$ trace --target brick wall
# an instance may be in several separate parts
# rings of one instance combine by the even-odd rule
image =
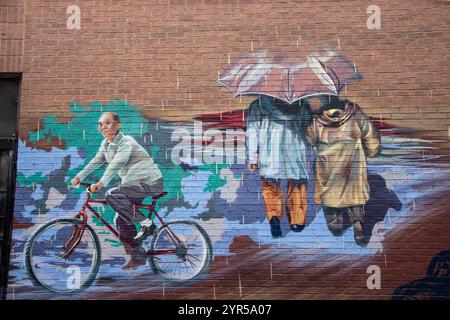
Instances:
[[[3,1],[0,8],[1,19],[0,23],[1,27],[0,54],[0,67],[1,72],[22,72],[23,66],[23,58],[24,20],[24,1]]]
[[[122,1],[2,0],[0,4],[0,73],[22,73],[19,134],[22,143],[18,158],[27,159],[21,163],[16,204],[16,250],[13,254],[13,264],[21,261],[20,240],[26,240],[29,233],[22,231],[46,220],[37,211],[66,213],[75,206],[51,205],[53,195],[65,192],[64,185],[98,147],[99,138],[94,138],[98,112],[108,110],[113,103],[125,104],[117,109],[131,115],[125,123],[132,126],[134,119],[149,129],[144,143],[158,145],[158,131],[154,131],[156,121],[177,126],[180,121],[185,125],[201,115],[246,109],[254,97],[234,98],[230,92],[215,83],[220,72],[231,62],[252,51],[267,50],[271,54],[284,53],[290,57],[300,59],[311,52],[327,48],[341,53],[354,63],[363,78],[347,87],[342,94],[360,105],[366,114],[382,124],[389,124],[398,135],[387,135],[394,151],[386,154],[395,158],[391,167],[381,174],[403,203],[403,213],[385,218],[387,233],[380,247],[365,249],[364,258],[356,261],[350,258],[358,251],[323,251],[308,265],[301,257],[307,249],[304,245],[293,246],[294,257],[271,241],[262,244],[268,259],[261,258],[261,245],[255,236],[237,232],[231,243],[240,248],[231,255],[217,256],[211,268],[216,276],[196,285],[167,291],[175,297],[212,297],[213,287],[218,297],[327,298],[342,297],[389,298],[396,287],[425,276],[428,261],[440,251],[448,248],[449,219],[445,219],[448,203],[428,200],[442,198],[446,193],[447,164],[450,108],[449,101],[449,2],[442,0],[413,0],[409,1],[367,0],[337,1],[328,0],[296,1],[184,0]],[[431,241],[429,247],[419,240],[424,251],[408,260],[402,244],[416,233]],[[368,276],[366,269],[371,263],[382,266],[383,285],[381,290],[368,290],[365,282]],[[256,219],[249,229],[269,229],[260,203],[244,211]],[[67,29],[67,10],[69,5],[78,5],[81,11],[81,29]],[[377,5],[381,10],[381,29],[369,29],[367,7]],[[240,255],[261,259],[265,275],[262,282],[257,281],[255,262],[245,258],[243,264],[233,260]],[[299,274],[296,287],[281,287],[273,280],[289,281],[283,269]],[[67,169],[60,160],[52,162],[51,157],[65,158],[73,146],[78,152]],[[16,286],[24,297],[38,289],[21,279]],[[235,191],[245,198],[245,189],[253,195],[249,201],[256,201],[260,186],[250,184],[250,189],[242,188]],[[232,222],[226,225],[227,230],[240,229],[238,220],[219,213],[219,217]],[[223,220],[210,220],[210,232],[227,233],[214,225]],[[182,207],[191,208],[199,203],[186,198]],[[174,191],[173,200],[190,191],[179,186],[180,194]],[[96,112],[90,117],[84,113],[90,104]],[[130,297],[131,288],[122,294],[110,294],[115,297]],[[115,285],[110,283],[103,291],[104,298]],[[161,297],[161,292],[149,292],[147,297]],[[330,267],[324,271],[317,262],[321,260]],[[138,126],[134,130],[143,140],[142,127]],[[12,271],[11,288],[19,277]],[[319,282],[322,272],[328,275],[327,282]],[[243,180],[253,181],[249,172],[245,171]],[[209,191],[217,197],[220,191],[217,186]],[[80,118],[86,121],[86,127],[76,120]],[[405,138],[404,129],[413,129]],[[244,291],[238,289],[238,282],[244,285]],[[33,195],[38,188],[43,195]],[[224,176],[217,175],[218,180],[225,181]],[[394,156],[409,155],[400,160]],[[333,259],[341,261],[336,267]]]

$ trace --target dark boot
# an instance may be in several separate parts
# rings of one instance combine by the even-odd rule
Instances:
[[[292,224],[291,226],[290,224],[290,229],[294,232],[301,232],[305,227],[305,225],[296,224]]]
[[[355,241],[359,246],[364,247],[368,244],[367,243],[366,238],[364,234],[364,230],[361,222],[359,221],[355,221],[353,224],[354,233],[354,237]]]
[[[341,208],[337,208],[329,207],[324,206],[323,208],[327,226],[331,233],[335,236],[342,236],[344,232],[344,227],[342,210]]]
[[[133,248],[131,248],[127,245],[125,245],[125,249],[131,256],[130,260],[123,266],[122,267],[123,270],[127,270],[134,269],[138,268],[138,267],[146,264],[147,259],[147,255],[145,251],[146,250],[141,247]]]
[[[274,238],[278,238],[281,237],[282,234],[280,224],[280,220],[276,217],[274,215],[270,221],[271,233]]]

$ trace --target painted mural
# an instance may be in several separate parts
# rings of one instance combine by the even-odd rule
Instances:
[[[73,100],[70,105],[72,116],[66,123],[51,115],[42,119],[39,130],[30,132],[20,140],[9,298],[30,298],[37,294],[48,298],[83,297],[98,297],[105,292],[115,292],[116,297],[128,297],[137,290],[148,297],[183,296],[182,288],[195,288],[205,283],[213,289],[210,298],[215,298],[222,282],[236,278],[236,297],[242,297],[242,280],[239,270],[253,264],[264,265],[267,280],[273,278],[274,261],[294,250],[298,253],[293,260],[278,262],[287,268],[338,263],[349,265],[385,254],[384,239],[387,233],[401,231],[404,219],[416,210],[415,198],[436,194],[447,189],[444,184],[428,189],[419,189],[416,182],[432,173],[449,174],[449,167],[435,161],[439,156],[433,155],[436,141],[418,139],[412,129],[391,127],[388,120],[370,118],[364,112],[364,108],[345,96],[345,87],[362,78],[354,64],[342,55],[330,50],[309,55],[302,62],[282,56],[268,57],[264,51],[245,56],[226,67],[217,81],[217,90],[228,90],[237,97],[251,95],[254,99],[246,110],[205,114],[187,122],[172,122],[159,119],[145,119],[136,105],[117,99],[105,104],[94,101],[85,106]],[[39,147],[42,140],[52,147]]]

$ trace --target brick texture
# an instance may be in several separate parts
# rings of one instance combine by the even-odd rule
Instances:
[[[326,48],[340,52],[352,61],[364,78],[346,87],[342,94],[360,105],[366,114],[382,124],[412,131],[404,151],[420,160],[409,160],[385,177],[389,188],[396,185],[410,214],[398,217],[397,223],[387,234],[381,249],[358,259],[352,259],[354,252],[340,255],[334,251],[310,253],[303,247],[283,247],[283,243],[259,244],[255,237],[240,234],[232,241],[234,254],[215,257],[210,276],[202,282],[177,288],[166,287],[163,297],[159,280],[154,280],[159,290],[135,292],[123,279],[112,283],[105,279],[95,283],[104,288],[96,293],[85,293],[87,298],[226,298],[285,299],[350,298],[389,299],[395,288],[425,276],[428,263],[439,251],[448,249],[450,225],[448,221],[448,202],[442,200],[450,194],[446,187],[449,172],[443,169],[408,172],[408,164],[415,166],[422,158],[421,168],[447,166],[450,110],[449,84],[450,54],[449,1],[439,0],[358,0],[344,1],[322,0],[295,1],[201,0],[95,0],[0,0],[0,73],[22,73],[20,100],[19,136],[24,145],[19,151],[19,158],[26,159],[20,168],[26,177],[40,175],[41,181],[19,178],[15,215],[22,216],[26,205],[38,207],[34,201],[53,201],[47,184],[51,176],[62,175],[62,180],[50,182],[63,187],[75,172],[73,167],[61,173],[40,171],[36,162],[50,166],[52,153],[67,149],[80,137],[70,125],[77,116],[70,105],[74,102],[86,107],[94,102],[106,106],[113,101],[126,101],[153,128],[156,120],[173,124],[191,123],[195,117],[214,113],[244,110],[255,97],[237,98],[215,82],[220,72],[231,62],[252,51],[266,50],[271,54],[284,53],[290,57],[300,59],[311,52]],[[382,290],[368,290],[366,267],[372,264],[381,265],[383,274]],[[81,26],[79,30],[66,28],[68,6],[76,4],[81,9]],[[367,29],[368,5],[377,5],[381,10],[381,29]],[[25,281],[16,285],[15,298],[46,295]],[[250,203],[238,217],[248,214],[259,219],[262,225],[248,227],[269,230],[261,205],[255,210]],[[96,150],[98,143],[88,139],[95,131],[84,132],[87,147]],[[16,220],[15,230],[26,230],[26,222],[35,225],[25,218]],[[238,190],[238,194],[248,192],[256,199],[260,187]],[[43,200],[31,195],[39,186],[45,192]],[[433,148],[418,148],[415,144],[427,140]],[[15,262],[21,260],[18,246],[11,256]],[[67,125],[62,138],[58,128],[54,124]],[[133,280],[138,284],[144,282],[145,276],[137,275]],[[25,235],[17,231],[12,238],[26,239]],[[11,270],[11,288],[15,287],[14,270]],[[41,150],[45,156],[34,156],[33,150]],[[225,226],[230,230],[240,227],[238,223]],[[212,225],[210,230],[219,232],[220,227]],[[158,143],[156,134],[151,137],[153,143]],[[86,152],[78,156],[85,161]],[[243,180],[252,175],[246,171]],[[439,161],[430,160],[434,154]]]

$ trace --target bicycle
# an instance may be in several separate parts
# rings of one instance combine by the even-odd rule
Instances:
[[[90,286],[95,280],[99,271],[101,260],[101,243],[95,231],[88,223],[89,217],[87,211],[97,217],[115,237],[119,236],[118,231],[112,226],[93,208],[90,204],[106,204],[106,199],[92,199],[91,184],[85,183],[79,184],[88,188],[81,210],[72,218],[56,218],[42,225],[34,232],[25,245],[25,268],[33,284],[43,287],[55,293],[69,294],[77,293]],[[148,210],[147,218],[153,216],[159,220],[160,225],[153,234],[149,250],[145,250],[152,270],[160,274],[168,280],[180,283],[193,279],[207,272],[211,263],[213,254],[211,241],[205,230],[196,222],[185,220],[165,222],[157,212],[156,207],[157,200],[165,196],[167,192],[152,197],[151,205],[136,205],[137,212],[141,214],[139,209]]]

